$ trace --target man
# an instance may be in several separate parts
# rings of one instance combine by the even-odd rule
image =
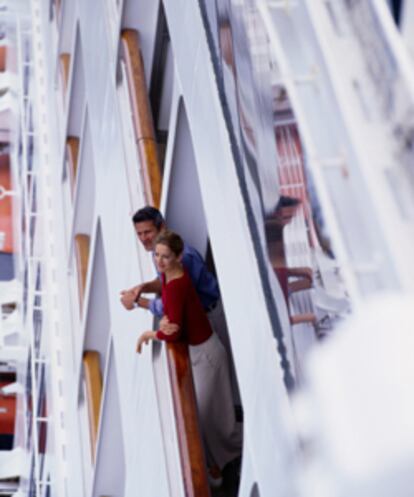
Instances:
[[[186,244],[185,243],[182,262],[188,273],[194,285],[204,309],[208,313],[214,309],[219,301],[220,295],[217,281],[213,274],[209,272],[203,259],[196,249]],[[161,282],[158,277],[153,280],[142,283],[130,289],[121,292],[121,302],[127,310],[131,310],[136,307],[141,307],[150,310],[156,317],[163,317],[163,310],[161,298],[158,296],[151,299],[141,297],[142,293],[154,293],[159,295],[161,291]],[[139,240],[147,251],[152,252],[154,248],[154,243],[159,233],[166,227],[164,219],[161,213],[155,208],[146,206],[135,213],[132,219]]]

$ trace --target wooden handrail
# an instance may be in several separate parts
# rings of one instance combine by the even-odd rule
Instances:
[[[96,445],[98,433],[99,422],[102,391],[102,376],[100,366],[99,352],[92,350],[86,350],[83,355],[83,364],[86,388],[91,442],[92,460],[95,461],[96,449]]]
[[[0,46],[0,72],[2,72],[6,70],[7,56],[7,49],[8,49],[7,45],[3,45],[5,46]]]
[[[207,476],[205,459],[198,417],[196,400],[191,365],[187,345],[179,342],[167,343],[167,357],[172,389],[172,393],[179,448],[186,497],[210,497],[210,491]]]
[[[168,343],[167,348],[167,359],[172,388],[172,393],[180,456],[186,497],[210,497],[210,491],[208,483],[205,460],[200,429],[190,360],[188,354],[188,347],[182,343]],[[161,170],[150,105],[146,86],[144,68],[140,49],[138,31],[129,29],[124,29],[121,34],[121,49],[126,68],[135,135],[140,161],[143,169],[147,200],[149,204],[159,207],[161,192]]]
[[[152,114],[146,85],[144,67],[139,42],[138,31],[130,29],[124,29],[121,34],[121,44],[122,54],[125,61],[132,112],[135,135],[140,161],[144,172],[144,180],[147,199],[147,203],[159,208],[161,192],[161,169],[158,156],[158,152],[154,129]]]
[[[77,269],[78,279],[78,284],[80,305],[80,309],[82,313],[85,290],[89,258],[90,239],[89,235],[83,234],[76,234],[75,237],[75,248]]]
[[[71,57],[69,53],[62,53],[59,58],[61,71],[62,72],[63,88],[65,93],[66,93],[68,84],[69,76],[70,61],[70,57]]]
[[[73,196],[76,179],[78,165],[79,145],[80,141],[78,137],[68,136],[66,142],[66,149],[68,165],[69,165],[68,170],[71,188],[72,197]]]

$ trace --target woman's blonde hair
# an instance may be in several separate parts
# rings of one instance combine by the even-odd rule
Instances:
[[[176,233],[172,231],[168,230],[163,230],[157,237],[155,241],[155,245],[160,244],[167,246],[177,257],[181,255],[183,251],[184,247],[184,243],[181,237]]]

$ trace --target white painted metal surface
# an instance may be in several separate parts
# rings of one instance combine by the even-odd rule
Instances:
[[[413,32],[412,27],[414,23],[414,4],[408,0],[404,2],[401,25],[401,29],[404,40],[407,45],[409,51],[412,59],[414,58],[414,36]]]
[[[28,317],[35,310],[34,297],[41,294],[44,328],[40,350],[36,348],[33,322],[27,318],[25,328],[32,349],[33,405],[38,406],[37,365],[46,364],[49,432],[43,474],[38,444],[39,412],[32,417],[35,497],[42,497],[48,485],[54,497],[129,497],[180,496],[184,495],[164,353],[158,349],[136,356],[135,343],[138,332],[153,326],[149,315],[143,311],[126,312],[119,303],[119,291],[155,275],[151,257],[137,244],[130,217],[143,204],[144,194],[132,128],[125,69],[118,59],[119,27],[140,28],[147,83],[151,79],[159,2],[107,0],[101,7],[91,1],[64,1],[58,19],[50,19],[46,2],[31,0],[33,58],[29,65],[33,83],[27,96],[20,90],[20,108],[28,98],[33,106],[34,130],[22,116],[20,134],[24,157],[14,156],[21,184],[18,197],[25,201],[24,217],[28,227],[34,214],[38,222],[33,243],[28,230],[20,240],[22,258],[18,275],[22,281],[27,263]],[[397,365],[398,353],[411,350],[406,318],[388,351],[389,331],[393,326],[393,301],[375,304],[386,314],[374,319],[375,307],[366,306],[367,315],[349,322],[350,330],[312,360],[305,399],[298,409],[301,429],[317,449],[310,451],[309,462],[299,448],[297,430],[283,376],[236,166],[236,161],[199,5],[195,0],[163,1],[170,38],[170,54],[161,124],[170,128],[165,158],[162,206],[169,222],[202,252],[210,239],[226,313],[244,410],[244,452],[239,497],[343,497],[379,497],[391,484],[372,461],[377,452],[385,469],[412,459],[412,408],[403,386],[412,387],[410,361],[405,355],[403,379]],[[413,68],[382,4],[372,1],[347,3],[317,0],[277,1],[258,0],[257,6],[266,27],[278,73],[278,82],[288,90],[305,148],[307,160],[334,244],[335,264],[341,268],[354,308],[365,307],[367,297],[386,288],[408,293],[413,287],[414,266],[410,263],[413,241],[412,154],[402,147],[411,119],[405,111],[414,107]],[[104,380],[96,464],[91,459],[81,355],[86,348],[100,351]],[[389,397],[398,396],[404,421],[399,430],[396,413],[384,413],[371,428],[368,418],[384,409],[376,372],[382,369],[384,384],[389,360],[397,390],[389,389]],[[89,234],[91,245],[83,311],[79,311],[74,236],[79,233]],[[78,176],[72,201],[68,181],[62,180],[67,135],[80,137]],[[337,270],[308,251],[305,255],[290,254],[292,264],[317,265],[327,280]],[[59,57],[63,52],[71,54],[67,95],[63,96]],[[37,184],[38,212],[31,212],[33,186],[26,187],[28,177]],[[396,472],[404,481],[395,496],[405,497],[412,476]],[[333,308],[341,300],[329,294],[320,296],[321,306]],[[372,430],[370,439],[360,445],[354,428]],[[377,80],[373,60],[385,70],[388,86]],[[385,442],[377,444],[375,427],[388,430]],[[36,289],[37,264],[42,264],[42,290]],[[381,349],[377,356],[371,352],[376,332]],[[301,220],[294,242],[306,231],[305,220]],[[374,413],[367,401],[376,393]],[[356,390],[362,377],[366,395]],[[313,411],[321,416],[307,425]],[[398,316],[408,315],[406,302]],[[28,149],[34,138],[33,157]],[[208,16],[215,18],[211,3]]]
[[[403,497],[410,495],[412,486],[412,467],[414,444],[414,404],[411,394],[414,376],[411,354],[413,338],[412,294],[401,295],[389,293],[373,298],[344,325],[333,339],[315,352],[307,368],[308,385],[296,401],[296,411],[304,442],[309,448],[304,475],[304,494],[312,497],[379,496],[397,495]]]

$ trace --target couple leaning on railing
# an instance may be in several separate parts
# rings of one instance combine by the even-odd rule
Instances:
[[[183,342],[188,344],[202,436],[208,469],[209,482],[213,486],[219,486],[222,481],[221,471],[225,465],[241,455],[242,443],[241,427],[236,421],[228,358],[225,348],[211,326],[208,315],[212,314],[220,298],[217,280],[208,270],[200,254],[193,248],[184,243],[179,235],[166,229],[164,220],[160,212],[152,207],[143,207],[133,217],[133,222],[137,236],[146,250],[151,251],[158,274],[157,278],[121,292],[121,302],[126,309],[130,310],[138,306],[147,309],[160,318],[159,330],[146,331],[140,335],[137,345],[137,352],[141,353],[143,345],[155,340],[170,342]],[[151,300],[141,296],[145,293],[154,293],[162,295]]]

